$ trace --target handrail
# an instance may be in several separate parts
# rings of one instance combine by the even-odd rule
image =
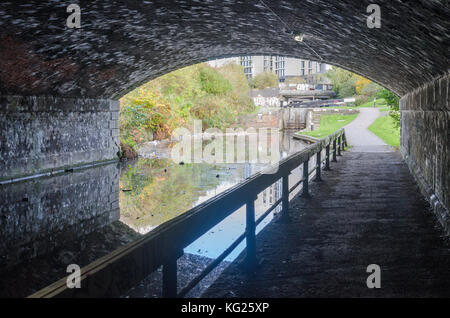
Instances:
[[[309,196],[308,187],[309,177],[315,170],[316,174],[316,180],[320,181],[322,163],[325,162],[325,170],[329,169],[330,147],[333,146],[332,161],[337,159],[346,144],[345,132],[343,128],[337,131],[294,154],[282,160],[278,165],[278,169],[274,172],[275,166],[259,172],[240,183],[182,214],[162,224],[139,239],[123,246],[88,265],[81,269],[81,288],[69,289],[64,278],[44,288],[29,297],[118,297],[133,287],[163,264],[163,297],[170,297],[184,296],[205,276],[213,269],[246,237],[247,242],[246,253],[246,261],[249,266],[253,266],[256,260],[255,235],[256,226],[266,217],[281,203],[282,207],[280,219],[288,221],[289,195],[298,184],[303,183],[302,196]],[[247,214],[247,222],[246,231],[196,278],[177,294],[176,261],[183,253],[183,249],[241,207],[246,204]],[[255,221],[255,214],[254,203],[259,193],[280,179],[284,182],[282,198],[277,201]],[[288,177],[291,171],[303,164],[303,178],[294,188],[289,189]],[[313,155],[317,156],[315,167],[310,171],[308,167],[309,160]],[[324,160],[320,159],[323,148],[327,150]],[[264,173],[271,170],[270,174]]]

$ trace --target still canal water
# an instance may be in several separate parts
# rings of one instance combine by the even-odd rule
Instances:
[[[135,161],[123,165],[120,180],[120,220],[141,234],[147,233],[159,225],[175,217],[226,190],[268,166],[264,164],[247,163],[218,164],[196,163],[179,165],[169,158],[168,148],[155,142],[142,147],[139,153],[142,157]],[[216,258],[240,235],[245,231],[245,205],[185,249],[185,253],[195,254],[211,258]],[[256,217],[266,211],[281,196],[281,182],[277,182],[259,195],[255,205],[256,211]],[[303,142],[293,139],[291,133],[280,133],[280,159],[300,150],[306,146]],[[225,260],[232,261],[246,247],[243,241]],[[272,214],[258,226],[257,231],[264,227],[272,219]],[[293,173],[291,184],[299,179],[300,173]]]

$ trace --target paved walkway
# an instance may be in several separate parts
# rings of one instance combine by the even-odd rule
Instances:
[[[369,132],[368,128],[381,114],[378,108],[359,108],[360,112],[356,119],[346,126],[345,125],[346,136],[349,144],[352,145],[351,151],[362,152],[380,152],[393,151],[392,147],[387,145],[378,137],[370,131]]]
[[[332,170],[323,173],[323,182],[311,184],[312,198],[306,199],[297,197],[292,200],[290,210],[291,222],[287,224],[272,222],[257,235],[257,256],[260,262],[253,273],[246,273],[239,264],[244,256],[244,252],[224,272],[202,297],[432,297],[437,296],[450,297],[450,243],[443,233],[398,152],[391,151],[370,134],[354,129],[358,126],[368,126],[377,110],[362,110],[357,120],[347,127],[349,142],[356,143],[351,152],[344,152],[342,157],[338,157],[338,163],[332,164]],[[368,264],[378,264],[381,268],[381,289],[370,289],[366,287],[367,271]]]

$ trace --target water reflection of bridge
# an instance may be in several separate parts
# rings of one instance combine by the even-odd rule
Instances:
[[[133,231],[119,222],[119,205],[118,186],[120,169],[117,164],[109,164],[55,176],[24,181],[0,186],[0,268],[0,296],[25,296],[67,275],[66,269],[68,264],[74,263],[83,266],[104,255],[127,242],[116,238],[120,236],[122,240],[128,235],[133,239]],[[107,230],[103,228],[111,224],[115,224]],[[110,239],[104,243],[105,234]],[[90,240],[89,236],[96,239]]]

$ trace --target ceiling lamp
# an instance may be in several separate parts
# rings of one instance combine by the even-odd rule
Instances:
[[[298,42],[302,42],[303,40],[304,35],[300,33],[296,33],[298,34],[294,34],[294,40]]]

